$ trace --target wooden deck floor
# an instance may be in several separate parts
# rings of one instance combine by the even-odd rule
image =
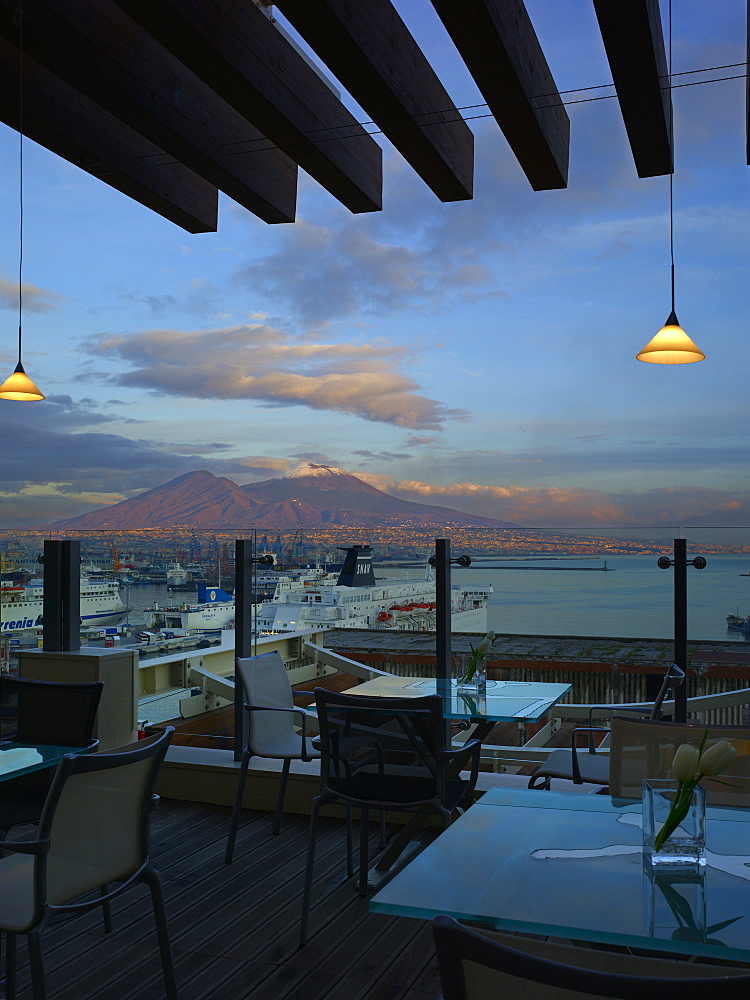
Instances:
[[[222,862],[230,811],[226,808],[163,800],[153,818],[153,853],[155,866],[162,876],[181,1000],[436,1000],[440,991],[428,923],[368,913],[366,900],[359,898],[351,881],[344,881],[344,822],[320,820],[310,939],[302,951],[297,945],[308,822],[304,817],[285,817],[280,836],[271,835],[271,813],[244,812],[232,866]],[[139,888],[123,896],[114,906],[115,929],[105,935],[98,910],[75,919],[59,920],[50,925],[43,939],[49,1000],[160,1000],[164,994],[148,891]],[[25,947],[19,953],[18,1000],[31,1000],[31,989]]]

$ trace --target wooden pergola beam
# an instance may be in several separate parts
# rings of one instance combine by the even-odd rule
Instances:
[[[119,6],[246,119],[250,121],[353,212],[377,211],[382,207],[382,153],[378,145],[271,20],[249,0],[116,0]]]
[[[473,136],[424,54],[389,0],[375,0],[354,4],[349,0],[275,0],[278,8],[437,196],[444,202],[471,199],[473,191]]]
[[[639,178],[673,173],[673,155],[671,129],[671,91],[658,0],[594,0],[594,6],[637,171]]]
[[[569,153],[569,120],[543,52],[522,0],[432,0],[433,5],[457,48],[534,190],[564,188],[567,184]]]
[[[28,57],[23,58],[23,132],[28,137],[192,234],[217,231],[218,189],[169,156],[160,149],[116,119]],[[20,129],[20,103],[21,59],[19,50],[0,38],[0,120],[16,130]]]
[[[209,88],[121,11],[111,0],[24,0],[23,53],[141,136],[265,221],[275,223],[295,221],[297,165]],[[0,0],[0,36],[19,48],[19,31],[13,16],[18,0]],[[74,143],[80,141],[75,133],[69,136]]]

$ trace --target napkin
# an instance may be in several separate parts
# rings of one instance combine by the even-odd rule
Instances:
[[[38,751],[32,748],[14,748],[0,751],[0,774],[32,766],[42,761],[43,757]]]

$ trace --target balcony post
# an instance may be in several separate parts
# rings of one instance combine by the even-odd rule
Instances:
[[[43,650],[51,652],[76,651],[80,649],[80,629],[81,625],[80,602],[80,540],[53,540],[45,539],[43,561],[44,569],[43,614]]]
[[[242,658],[251,656],[255,638],[253,634],[254,588],[256,533],[252,539],[236,539],[235,544],[235,657]],[[239,676],[235,671],[234,726],[234,760],[241,760],[247,736],[247,723],[244,712],[244,692]]]

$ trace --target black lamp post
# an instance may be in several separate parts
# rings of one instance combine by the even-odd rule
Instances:
[[[257,649],[257,631],[254,616],[254,608],[257,595],[256,578],[256,565],[273,565],[275,560],[272,554],[257,555],[257,531],[253,528],[253,537],[249,539],[236,539],[235,544],[235,657],[242,658],[252,655],[254,643]],[[245,714],[243,708],[244,700],[241,681],[235,676],[234,732],[235,736],[234,755],[235,760],[240,760],[245,742]]]
[[[435,567],[436,581],[436,679],[440,691],[440,682],[449,683],[451,675],[451,579],[451,564],[467,567],[472,563],[469,555],[463,555],[454,560],[450,557],[450,539],[436,539],[436,554],[429,559],[429,564]]]
[[[684,672],[687,679],[687,566],[691,565],[700,570],[706,566],[706,558],[697,555],[691,560],[687,560],[685,538],[674,539],[674,554],[672,559],[664,555],[656,561],[660,569],[674,568],[674,661]],[[675,722],[687,722],[687,681],[683,684],[677,686],[674,691],[675,710],[674,717]]]

